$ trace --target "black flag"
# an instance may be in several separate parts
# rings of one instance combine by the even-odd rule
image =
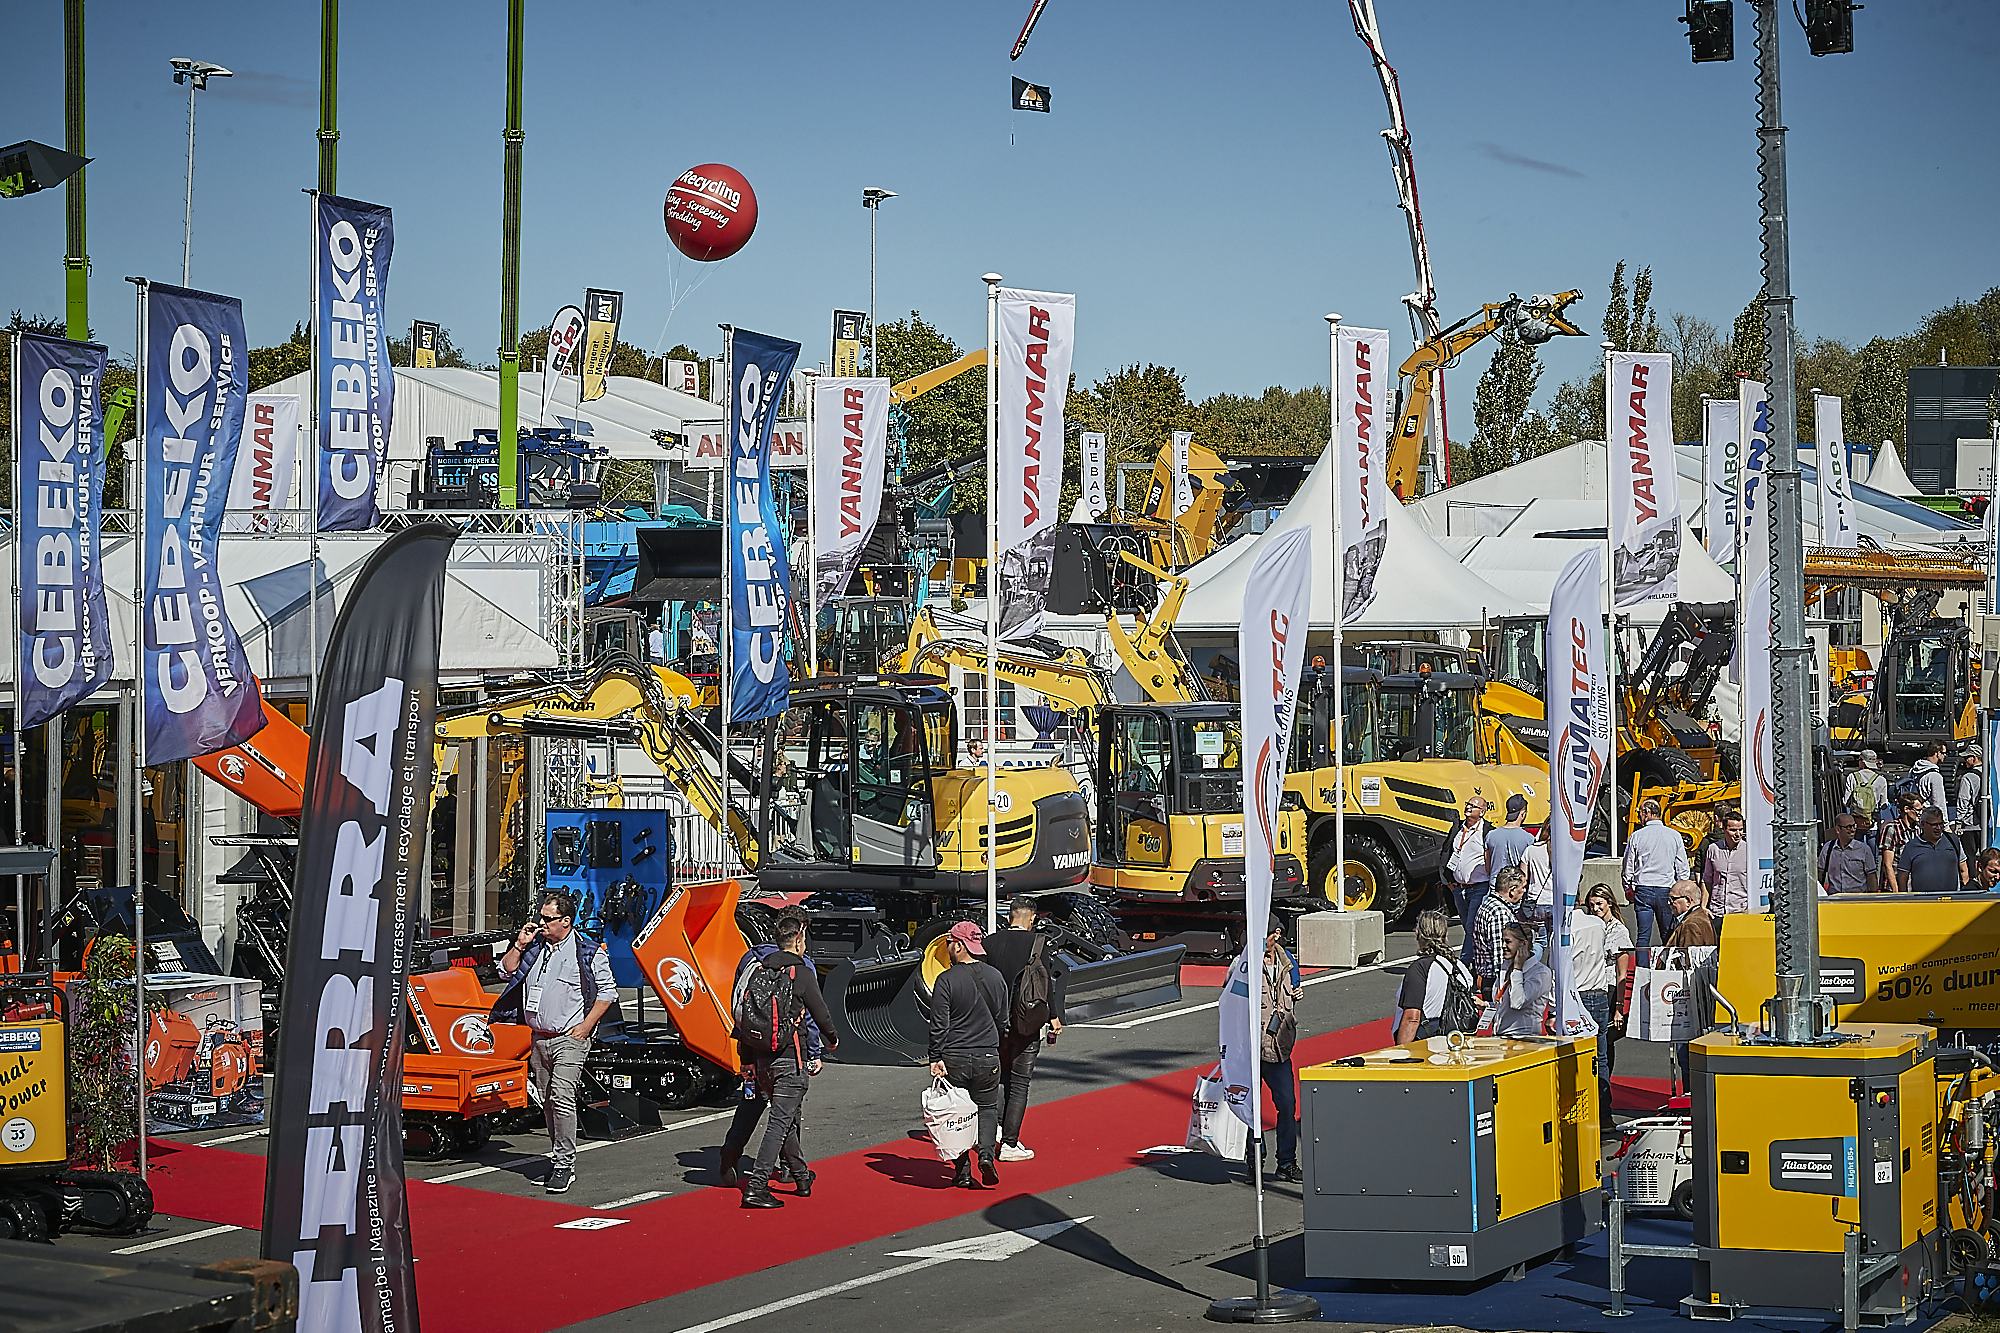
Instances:
[[[457,529],[426,522],[391,536],[367,561],[336,621],[324,663],[308,758],[267,1170],[262,1256],[296,1264],[300,1283],[300,1329],[360,1329],[372,1333],[416,1333],[418,1325],[404,1173],[400,1095],[410,953],[426,893],[419,882],[427,844],[444,571]]]
[[[1016,77],[1012,81],[1012,109],[1046,113],[1050,111],[1050,88],[1046,85],[1036,85]]]

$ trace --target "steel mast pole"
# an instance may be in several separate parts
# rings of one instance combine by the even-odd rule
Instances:
[[[1334,877],[1335,911],[1349,911],[1346,890],[1346,800],[1344,688],[1345,543],[1341,421],[1341,395],[1338,328],[1342,317],[1337,313],[1326,314],[1329,340],[1329,384],[1331,411],[1328,463],[1332,472],[1332,515],[1333,549],[1329,564],[1333,574],[1334,603],[1333,652],[1330,668],[1333,702],[1332,730],[1331,734],[1336,781],[1334,813],[1335,835]]]
[[[185,187],[183,261],[181,275],[181,285],[186,288],[190,283],[191,252],[192,203],[196,136],[195,130],[197,78],[191,77],[187,80],[188,90],[186,189]]]
[[[1785,131],[1781,113],[1777,0],[1757,0],[1755,25],[1759,107],[1759,179],[1762,210],[1765,328],[1769,357],[1765,375],[1771,414],[1771,456],[1767,473],[1773,609],[1773,732],[1775,772],[1774,892],[1777,994],[1774,1007],[1775,1037],[1788,1044],[1811,1042],[1823,1032],[1811,795],[1810,649],[1804,626],[1802,500],[1796,433],[1793,295],[1790,286]]]
[[[985,777],[986,829],[985,855],[987,888],[986,928],[989,933],[997,929],[997,812],[995,807],[998,733],[997,680],[997,646],[1001,609],[1001,564],[998,546],[998,488],[997,471],[998,315],[1001,274],[989,272],[981,277],[986,286],[987,403],[985,412],[987,489],[987,551],[986,580],[987,644],[985,679],[987,727]]]
[[[80,168],[66,181],[65,334],[72,340],[85,341],[89,339],[86,231],[86,172]],[[65,86],[65,148],[78,157],[86,157],[85,48],[85,0],[64,0]],[[109,440],[100,445],[108,450]]]
[[[317,188],[323,194],[336,194],[338,131],[337,127],[339,24],[339,0],[321,0],[320,121],[318,132],[318,169]]]
[[[501,343],[499,351],[498,504],[503,509],[517,508],[518,438],[518,332],[520,205],[521,179],[523,54],[525,0],[508,0],[506,127],[503,133],[503,201],[501,275]]]

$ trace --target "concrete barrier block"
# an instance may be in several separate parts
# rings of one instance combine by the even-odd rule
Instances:
[[[1386,928],[1383,913],[1375,911],[1339,911],[1327,910],[1305,915],[1298,920],[1298,958],[1301,966],[1319,968],[1350,968],[1379,961],[1384,957]]]

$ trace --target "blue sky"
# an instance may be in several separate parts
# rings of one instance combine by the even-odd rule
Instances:
[[[1185,372],[1192,396],[1325,381],[1324,312],[1392,329],[1398,356],[1410,345],[1400,298],[1413,279],[1380,132],[1385,112],[1374,74],[1338,0],[1221,5],[1175,0],[1052,0],[1024,59],[1005,59],[1029,0],[874,0],[722,6],[529,0],[522,320],[531,329],[591,284],[627,291],[625,337],[650,348],[679,295],[665,339],[713,349],[719,320],[799,338],[810,361],[825,357],[829,308],[867,304],[866,184],[900,192],[881,212],[880,309],[885,319],[917,307],[964,344],[982,337],[981,272],[1078,295],[1078,373],[1155,360]],[[1653,264],[1658,303],[1727,324],[1758,283],[1750,13],[1739,7],[1736,63],[1692,66],[1674,0],[1379,0],[1385,43],[1401,75],[1445,320],[1509,293],[1584,288],[1583,320],[1595,331],[1614,259]],[[306,314],[308,221],[301,189],[315,178],[317,4],[92,0],[89,17],[92,323],[121,355],[132,346],[128,273],[178,280],[185,142],[184,94],[169,81],[168,57],[192,54],[239,71],[202,96],[196,192],[194,285],[243,296],[254,341],[276,341]],[[2000,213],[1990,96],[2000,57],[2000,4],[1990,0],[1876,0],[1857,16],[1857,53],[1814,60],[1783,3],[1797,312],[1805,332],[1853,338],[1909,328],[1933,307],[1995,285],[1991,219]],[[496,0],[345,0],[340,189],[396,209],[392,319],[439,318],[477,359],[492,360],[497,334],[504,7]],[[708,266],[674,257],[661,228],[661,195],[679,170],[707,160],[738,165],[759,192],[760,229],[741,256]],[[5,17],[10,76],[0,88],[0,137],[62,142],[60,4],[14,0]],[[0,206],[0,306],[61,312],[62,206],[52,193]],[[1053,115],[1010,113],[1010,74],[1053,85]],[[1594,339],[1552,345],[1544,391],[1594,358]],[[1453,410],[1467,410],[1478,357],[1452,383]]]

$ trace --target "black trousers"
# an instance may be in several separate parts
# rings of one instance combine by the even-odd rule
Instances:
[[[733,1117],[722,1145],[725,1152],[740,1155],[746,1152],[754,1135],[766,1112],[769,1102],[765,1096],[738,1097]],[[800,1122],[795,1121],[781,1152],[781,1159],[789,1166],[803,1160]]]
[[[999,1133],[1001,1142],[1018,1146],[1025,1114],[1029,1100],[1032,1078],[1041,1043],[1039,1033],[1023,1037],[1010,1033],[1001,1039],[1000,1060],[1003,1083]]]
[[[786,1055],[771,1062],[768,1080],[759,1080],[759,1091],[767,1091],[769,1116],[752,1171],[758,1181],[767,1183],[781,1154],[796,1179],[808,1169],[800,1149],[798,1130],[803,1105],[809,1085],[809,1076],[796,1059]],[[746,1115],[745,1108],[739,1107],[737,1116]]]
[[[997,1051],[972,1053],[948,1053],[943,1058],[947,1080],[968,1091],[978,1111],[978,1153],[989,1160],[995,1155],[1000,1113],[1000,1063]]]
[[[1277,1117],[1277,1166],[1297,1166],[1299,1127],[1294,1063],[1289,1059],[1282,1062],[1260,1061],[1261,1082],[1270,1090]],[[1250,1136],[1246,1152],[1246,1163],[1261,1153],[1262,1131]],[[1261,1124],[1261,1108],[1257,1114]]]

